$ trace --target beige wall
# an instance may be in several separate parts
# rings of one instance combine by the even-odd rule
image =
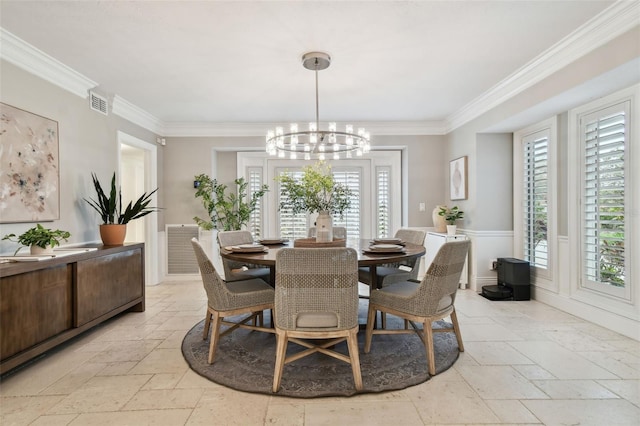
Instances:
[[[67,230],[72,234],[69,243],[76,243],[99,240],[98,227],[100,219],[82,198],[95,196],[90,173],[95,172],[101,181],[107,182],[118,166],[118,156],[117,131],[121,131],[146,141],[155,142],[155,135],[112,114],[105,116],[90,109],[88,99],[83,99],[26,72],[2,60],[0,78],[0,101],[13,106],[57,121],[59,134],[60,220],[45,223],[50,228]],[[34,223],[0,224],[0,236],[10,233],[19,234],[32,227]],[[0,253],[12,252],[16,246],[3,240],[0,244]],[[161,206],[162,198],[160,193],[158,202]],[[159,151],[159,162],[163,158]],[[161,212],[158,221],[162,220]]]
[[[206,212],[198,200],[194,198],[193,177],[201,172],[217,178],[220,183],[231,185],[237,176],[237,151],[263,151],[264,137],[210,137],[208,138],[167,138],[165,171],[163,186],[166,198],[165,213],[166,224],[192,224],[194,216],[204,216]],[[432,226],[431,212],[436,205],[441,204],[445,194],[446,176],[445,170],[449,166],[444,160],[446,148],[443,136],[373,136],[373,149],[394,147],[405,148],[405,159],[408,166],[408,226]],[[419,212],[419,203],[425,203],[426,208],[424,212]]]

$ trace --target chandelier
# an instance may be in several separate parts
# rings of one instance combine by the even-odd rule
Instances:
[[[266,151],[269,155],[284,158],[309,160],[315,158],[320,160],[346,158],[352,158],[353,154],[359,156],[370,151],[370,134],[363,128],[359,128],[354,133],[354,126],[347,124],[344,131],[339,131],[335,122],[329,122],[327,130],[321,130],[319,123],[318,80],[318,71],[323,70],[329,67],[331,59],[328,54],[321,52],[311,52],[302,55],[302,65],[307,69],[315,71],[315,81],[316,111],[315,122],[310,122],[307,130],[299,130],[298,124],[294,123],[290,125],[288,133],[280,126],[268,131],[266,137]]]

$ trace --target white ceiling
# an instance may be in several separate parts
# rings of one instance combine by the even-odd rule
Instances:
[[[212,123],[266,123],[314,120],[314,74],[301,66],[300,57],[307,51],[325,51],[333,57],[331,67],[319,73],[320,121],[391,122],[443,122],[579,28],[614,1],[521,1],[306,1],[284,2],[258,1],[23,1],[1,0],[0,5],[0,27],[98,83],[98,92],[112,99],[116,94],[165,123],[189,122]]]

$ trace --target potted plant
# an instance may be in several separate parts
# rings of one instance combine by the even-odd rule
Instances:
[[[19,243],[23,246],[31,247],[30,248],[31,255],[51,253],[54,247],[58,246],[62,240],[66,241],[70,236],[70,232],[57,229],[55,230],[46,228],[39,224],[35,227],[31,228],[17,237],[16,234],[7,234],[1,239]],[[13,256],[15,256],[22,247],[18,247]]]
[[[98,212],[103,223],[100,226],[100,234],[104,245],[119,245],[123,244],[126,234],[126,225],[129,221],[143,217],[160,209],[156,207],[150,207],[151,197],[158,189],[157,188],[149,193],[143,193],[135,202],[130,201],[123,212],[122,207],[122,197],[120,188],[116,188],[116,174],[114,172],[111,182],[110,191],[108,196],[104,191],[96,175],[92,172],[92,178],[95,190],[97,194],[97,200],[91,199],[84,199],[92,208]]]
[[[445,206],[441,206],[438,215],[443,216],[447,224],[447,235],[455,235],[457,227],[456,226],[456,221],[464,217],[464,211],[459,210],[458,206],[453,206],[451,209]]]
[[[332,215],[338,214],[342,217],[344,213],[350,206],[353,193],[347,186],[335,181],[330,166],[320,160],[316,164],[304,167],[302,176],[299,180],[288,174],[284,174],[279,177],[282,192],[284,196],[279,209],[290,209],[294,215],[303,212],[318,213],[316,237],[317,242],[333,241],[332,228]]]
[[[234,230],[238,230],[247,225],[251,217],[251,213],[255,210],[260,200],[268,190],[268,185],[262,185],[260,189],[252,192],[250,199],[247,200],[246,188],[248,184],[243,177],[235,179],[236,188],[236,192],[227,192],[229,186],[219,183],[205,174],[201,174],[194,177],[197,184],[196,198],[202,198],[202,203],[209,216],[209,220],[203,219],[197,216],[193,218],[197,225],[206,230],[210,230],[214,229],[227,231]]]

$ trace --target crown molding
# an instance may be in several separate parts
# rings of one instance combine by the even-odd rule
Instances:
[[[112,113],[121,117],[139,126],[155,133],[161,136],[164,136],[164,127],[163,122],[151,114],[121,97],[117,95],[114,95],[112,106]]]
[[[623,0],[615,3],[593,18],[563,39],[542,53],[515,72],[447,118],[448,127],[446,133],[450,132],[472,120],[536,84],[581,57],[637,26],[640,21],[640,2]]]
[[[268,129],[282,124],[266,123],[219,123],[197,122],[165,122],[162,131],[162,136],[169,137],[230,137],[253,136],[264,137]],[[382,135],[445,135],[446,126],[444,122],[357,122],[353,124],[354,128],[365,127],[373,136]],[[320,126],[326,127],[328,123],[320,123]],[[340,125],[345,123],[336,123]]]
[[[87,98],[89,90],[97,86],[98,84],[40,50],[29,44],[0,27],[0,57],[9,62],[82,98]]]

